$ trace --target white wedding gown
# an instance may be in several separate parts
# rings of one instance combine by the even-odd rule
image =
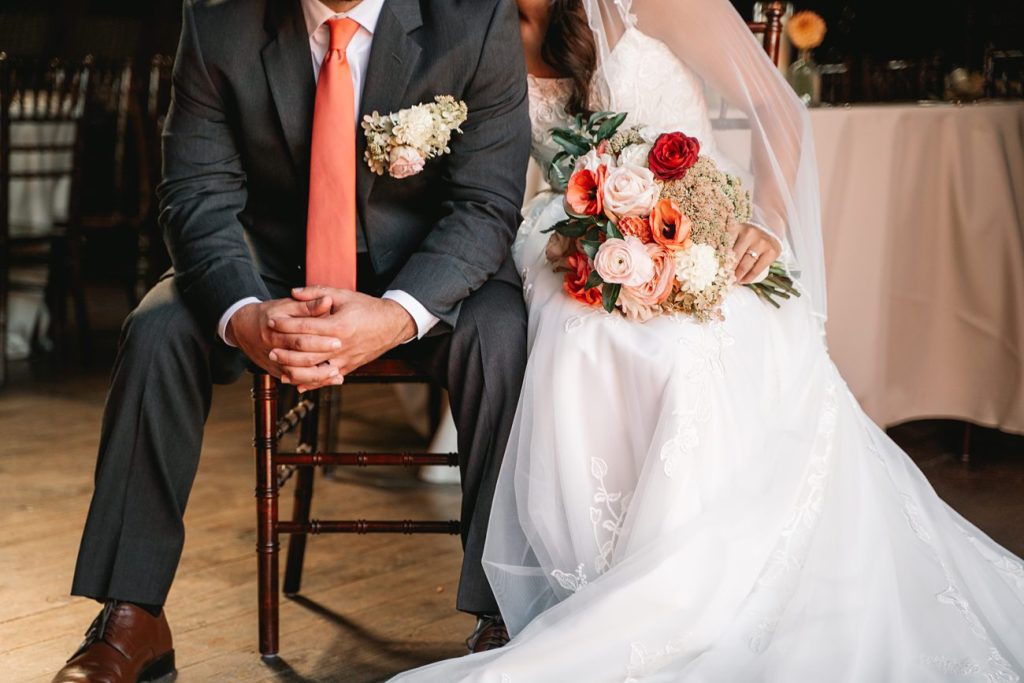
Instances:
[[[663,317],[641,325],[585,307],[563,293],[561,278],[545,260],[546,228],[563,217],[560,196],[548,191],[530,202],[514,249],[529,310],[530,361],[492,512],[484,564],[514,639],[503,649],[438,663],[397,677],[401,681],[540,683],[648,681],[746,682],[1018,681],[1024,669],[1024,565],[941,501],[906,454],[863,414],[828,356],[820,324],[805,297],[772,309],[744,288],[728,295],[724,322],[707,324]],[[697,133],[706,154],[715,152],[700,82],[660,44],[633,29],[623,37],[606,67],[612,95],[605,107],[661,129]],[[544,165],[556,151],[545,131],[565,124],[566,81],[530,79],[535,158]]]

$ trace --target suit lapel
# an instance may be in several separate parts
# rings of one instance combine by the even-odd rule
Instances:
[[[272,37],[262,50],[261,56],[270,90],[292,161],[300,178],[306,178],[308,173],[312,121],[315,87],[309,43],[300,3],[296,0],[269,0],[267,15],[267,28]]]
[[[376,111],[383,114],[395,111],[399,106],[421,53],[421,48],[409,35],[423,24],[418,0],[387,0],[383,6],[374,35],[366,78],[361,99],[359,123],[365,115]],[[362,158],[367,144],[361,126],[357,129],[357,193],[360,203],[366,203],[376,177]]]

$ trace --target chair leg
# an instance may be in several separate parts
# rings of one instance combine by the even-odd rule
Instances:
[[[284,594],[289,597],[296,595],[300,590],[307,536],[306,534],[292,534],[289,539],[286,566],[283,587]],[[297,471],[294,497],[293,520],[300,523],[309,523],[313,491],[315,468],[309,467],[302,467]],[[307,449],[312,453],[317,453],[320,404],[320,392],[316,391],[312,397],[313,407],[300,424],[300,446]]]
[[[972,450],[972,424],[969,422],[964,422],[962,436],[961,462],[967,464],[971,462]]]
[[[67,346],[67,295],[68,297],[66,239],[61,237],[51,241],[45,296],[46,303],[50,313],[50,336],[53,342],[54,354],[58,361],[65,362],[69,356]]]
[[[334,452],[338,450],[338,426],[341,412],[342,400],[342,389],[338,387],[328,387],[320,390],[321,397],[320,410],[323,414],[322,419],[322,451],[327,452]],[[325,477],[330,477],[334,466],[324,465],[323,470]]]
[[[255,375],[252,393],[254,404],[254,441],[256,460],[257,538],[258,572],[259,647],[263,660],[269,662],[277,659],[279,639],[278,553],[279,549],[277,525],[278,519],[278,481],[274,457],[277,449],[276,435],[278,394],[276,380],[268,375]]]
[[[92,337],[86,304],[84,279],[82,272],[81,241],[77,238],[70,238],[68,246],[68,266],[70,277],[70,293],[73,301],[80,353],[84,364],[88,365],[92,358]]]

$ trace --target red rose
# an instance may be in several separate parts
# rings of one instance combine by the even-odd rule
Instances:
[[[685,174],[697,161],[700,153],[700,145],[699,141],[680,132],[665,133],[658,137],[649,154],[648,160],[650,169],[658,179],[667,181],[682,178]]]
[[[592,268],[586,255],[577,252],[569,255],[564,264],[569,270],[564,275],[564,288],[567,293],[579,302],[591,306],[601,305],[601,289],[596,287],[586,289],[585,285],[591,273]]]

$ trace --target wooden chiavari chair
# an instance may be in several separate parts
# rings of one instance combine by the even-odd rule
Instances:
[[[60,346],[66,334],[67,297],[72,296],[79,333],[84,340],[88,334],[78,249],[82,138],[82,127],[92,67],[91,59],[75,62],[10,57],[0,52],[0,342],[0,372],[6,380],[6,351],[9,295],[13,288],[39,288],[30,282],[22,283],[12,277],[12,269],[47,265],[45,290],[52,317],[53,337]],[[55,216],[46,226],[11,220],[12,184],[18,184],[19,192],[44,191],[52,195],[59,186],[66,187],[68,199],[66,217]],[[40,190],[38,184],[47,183],[48,190]]]
[[[764,21],[751,21],[746,23],[753,33],[763,35],[763,47],[776,67],[780,65],[783,28],[782,20],[785,13],[785,4],[778,0],[774,0],[765,4],[763,11]]]
[[[282,534],[290,535],[283,587],[285,596],[295,596],[300,590],[307,536],[311,534],[357,534],[380,533],[403,534],[459,534],[462,526],[458,520],[431,521],[393,520],[319,520],[310,518],[315,468],[320,466],[343,467],[391,466],[412,467],[431,465],[458,466],[458,454],[333,452],[333,433],[338,415],[341,388],[327,388],[305,394],[282,416],[278,410],[280,390],[277,379],[265,374],[256,374],[253,381],[252,395],[254,403],[254,441],[257,469],[256,475],[259,630],[259,649],[264,661],[276,660],[279,647],[279,539]],[[381,358],[346,376],[346,385],[363,384],[431,383],[430,379],[405,362]],[[279,519],[279,498],[281,487],[295,476],[292,520]],[[288,453],[278,449],[281,439],[298,429],[297,447]],[[326,451],[320,449],[321,432],[326,442]]]

